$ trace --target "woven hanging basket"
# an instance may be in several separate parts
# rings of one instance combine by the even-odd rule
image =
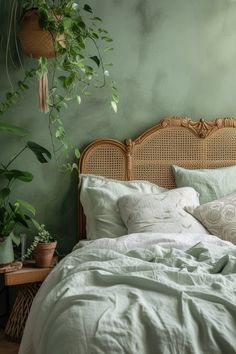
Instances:
[[[56,40],[59,41],[62,46],[65,46],[65,38],[64,34],[58,35],[45,31],[40,28],[39,21],[39,17],[37,9],[33,9],[27,11],[24,16],[20,32],[18,34],[23,52],[29,57],[38,58],[42,57],[51,58],[55,57],[55,52],[53,44],[54,36],[56,36]]]

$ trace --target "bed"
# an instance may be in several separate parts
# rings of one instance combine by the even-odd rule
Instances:
[[[236,353],[236,248],[235,243],[236,193],[236,120],[232,118],[222,118],[212,121],[194,121],[185,117],[167,117],[134,140],[128,139],[123,143],[110,139],[102,139],[92,142],[82,153],[79,166],[80,177],[78,243],[72,252],[57,265],[43,284],[34,300],[26,326],[20,349],[20,354],[101,354],[106,353],[119,354],[147,354],[158,353],[167,354]]]

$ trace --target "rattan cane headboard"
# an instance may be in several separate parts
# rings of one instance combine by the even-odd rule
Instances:
[[[80,173],[93,174],[115,179],[122,180],[140,179],[149,181],[167,188],[174,188],[175,184],[171,170],[171,165],[175,164],[187,168],[214,168],[232,165],[236,164],[236,119],[232,118],[222,118],[211,121],[206,121],[202,119],[198,121],[193,121],[189,118],[183,117],[169,117],[163,119],[160,123],[149,129],[134,140],[128,139],[123,143],[110,139],[100,139],[93,142],[84,150],[80,158],[79,169]],[[85,219],[81,206],[79,209],[79,239],[84,238],[86,234],[85,225]]]

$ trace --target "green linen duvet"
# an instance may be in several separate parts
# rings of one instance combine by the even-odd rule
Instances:
[[[205,235],[154,234],[145,233],[125,236],[115,239],[105,239],[83,242],[69,255],[63,259],[51,273],[41,287],[33,303],[20,349],[20,354],[175,354],[227,354],[236,353],[236,247],[213,236]]]

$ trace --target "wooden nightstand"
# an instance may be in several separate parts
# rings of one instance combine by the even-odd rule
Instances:
[[[20,270],[4,274],[4,286],[13,286],[17,285],[19,288],[15,302],[6,326],[5,330],[5,334],[10,338],[16,341],[20,341],[22,337],[25,325],[30,309],[31,305],[36,294],[41,284],[53,268],[37,268],[32,266],[34,265],[30,264],[25,266]]]

